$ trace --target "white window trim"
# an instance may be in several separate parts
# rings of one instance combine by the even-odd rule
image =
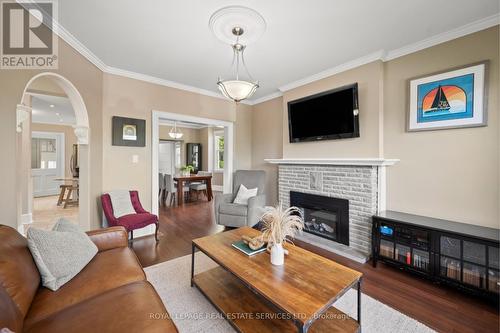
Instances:
[[[225,130],[222,129],[218,130],[214,130],[212,136],[213,134],[213,171],[217,173],[222,173],[224,170],[224,168],[219,168],[218,161],[218,153],[219,149],[218,148],[218,144],[216,138],[217,136],[221,136],[224,137],[224,131]]]

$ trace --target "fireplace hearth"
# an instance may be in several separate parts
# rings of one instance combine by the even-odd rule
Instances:
[[[302,212],[304,219],[305,226],[304,231],[342,244],[349,245],[349,200],[324,196],[292,191],[290,191],[290,205],[298,207]]]

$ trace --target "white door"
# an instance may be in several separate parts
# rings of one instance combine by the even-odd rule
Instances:
[[[175,142],[161,141],[159,144],[159,173],[166,174],[174,175],[176,166],[175,159],[176,159],[175,152]]]
[[[60,194],[59,186],[61,182],[54,179],[64,177],[64,133],[38,132],[32,132],[31,161],[33,188],[33,196],[36,197]]]

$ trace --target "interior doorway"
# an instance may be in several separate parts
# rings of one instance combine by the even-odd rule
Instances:
[[[20,206],[18,210],[18,230],[24,232],[31,226],[49,230],[59,218],[64,217],[77,223],[85,230],[90,230],[89,158],[88,135],[89,131],[87,110],[80,94],[71,82],[58,74],[47,72],[34,76],[26,85],[21,102],[17,107],[17,123],[18,133],[16,158],[20,167],[18,172],[20,181],[17,190]]]
[[[158,196],[159,200],[152,200],[152,212],[158,214],[162,198],[161,194],[162,178],[166,175],[173,179],[175,175],[181,175],[185,173],[211,175],[211,190],[229,193],[231,189],[233,166],[233,122],[224,121],[165,112],[153,111],[152,132],[152,199]],[[187,186],[186,193],[191,193],[194,187],[186,182],[182,184]],[[201,198],[205,195],[207,201],[211,194],[200,191]],[[175,204],[176,199],[168,203]],[[171,189],[166,190],[171,193]]]

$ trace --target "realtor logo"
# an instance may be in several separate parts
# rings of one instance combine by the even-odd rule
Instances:
[[[56,4],[52,2],[42,1],[19,2],[13,1],[2,1],[0,14],[1,20],[1,34],[0,69],[56,69],[58,64],[57,57],[57,37],[53,32],[54,19],[56,16]]]

